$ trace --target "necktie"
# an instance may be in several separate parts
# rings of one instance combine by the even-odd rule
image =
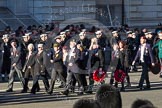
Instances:
[[[16,48],[13,48],[13,55],[16,56]]]
[[[112,58],[114,61],[116,51],[113,51]]]

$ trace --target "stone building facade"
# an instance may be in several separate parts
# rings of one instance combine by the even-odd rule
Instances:
[[[47,23],[52,20],[55,21],[65,21],[71,19],[72,19],[71,22],[77,20],[83,19],[85,22],[84,18],[90,22],[93,23],[94,19],[108,26],[113,26],[120,25],[122,21],[122,17],[124,17],[124,23],[129,25],[132,26],[143,26],[156,25],[162,21],[162,0],[123,0],[124,2],[124,13],[122,13],[122,0],[0,0],[0,7],[7,7],[10,11],[16,15],[30,15],[37,20],[42,23]],[[124,16],[121,15],[124,14]]]

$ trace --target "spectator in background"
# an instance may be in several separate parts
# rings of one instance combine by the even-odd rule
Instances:
[[[98,103],[99,101],[99,103],[101,106],[101,108],[122,108],[122,101],[120,93],[116,88],[108,84],[103,84],[105,85],[101,85],[97,91],[96,94],[96,99]]]
[[[132,103],[131,108],[156,108],[152,103],[151,101],[147,100],[138,99],[136,100]]]
[[[15,31],[16,35],[15,33],[16,37],[20,37],[24,35],[24,30],[23,26],[19,26],[17,30]]]
[[[155,35],[157,35],[159,31],[162,31],[162,24],[160,22],[155,30]]]
[[[77,101],[76,101],[73,106],[73,108],[101,108],[98,102],[92,99],[81,99]]]
[[[11,32],[12,31],[10,26],[7,26],[4,31],[5,34],[10,34]]]
[[[145,33],[149,31],[145,28],[144,28],[142,29],[141,30],[141,34],[139,35],[144,36],[145,36]]]

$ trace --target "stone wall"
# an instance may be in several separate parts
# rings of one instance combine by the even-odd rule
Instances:
[[[48,22],[52,20],[59,21],[65,21],[69,19],[74,19],[78,17],[85,17],[91,19],[96,19],[98,14],[96,11],[97,6],[107,5],[107,3],[109,4],[111,12],[112,17],[112,21],[117,16],[118,17],[118,21],[121,22],[121,0],[0,0],[0,6],[3,7],[7,7],[16,15],[25,15],[29,14],[33,16],[41,22]],[[125,0],[125,23],[126,23],[132,26],[141,25],[139,26],[156,25],[162,21],[162,0]]]
[[[95,19],[95,12],[94,14],[93,10],[90,10],[91,8],[96,6],[96,4],[95,0],[85,0],[87,1],[79,0],[45,0],[34,0],[34,3],[33,0],[29,0],[29,12],[35,16],[38,19],[43,22],[47,22],[51,20],[59,21],[63,21],[68,19],[80,17],[85,17]]]
[[[7,3],[6,0],[0,0],[0,7],[7,7]]]
[[[162,0],[125,0],[126,4],[126,13],[127,21],[129,24],[130,25],[142,25],[140,26],[147,25],[156,25],[160,22],[162,21]]]

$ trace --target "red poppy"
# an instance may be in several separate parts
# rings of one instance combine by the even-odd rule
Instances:
[[[123,82],[125,78],[126,75],[124,71],[120,69],[118,70],[116,70],[114,74],[114,77],[117,82]]]
[[[106,72],[97,70],[96,69],[93,73],[93,79],[98,82],[102,82],[104,79],[106,75]]]

